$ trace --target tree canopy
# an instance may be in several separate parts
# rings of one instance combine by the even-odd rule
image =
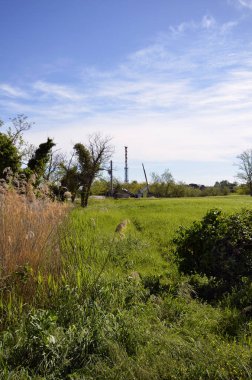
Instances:
[[[21,165],[21,158],[17,148],[16,147],[10,137],[5,134],[1,133],[0,134],[0,173],[2,176],[3,170],[7,167],[11,167],[12,171],[14,172],[18,171]]]
[[[113,152],[113,148],[110,144],[110,138],[106,137],[102,137],[98,134],[90,136],[88,145],[86,146],[80,143],[75,144],[74,148],[78,162],[78,174],[77,174],[81,188],[81,206],[86,207],[87,205],[91,187],[94,180],[97,176],[102,170],[106,170],[105,166],[110,158]]]
[[[49,162],[51,149],[55,146],[55,144],[52,139],[48,138],[46,143],[41,143],[28,163],[28,168],[37,175],[38,179],[44,176],[46,169],[46,164]]]
[[[239,172],[237,173],[237,177],[246,183],[249,189],[250,194],[252,197],[252,149],[245,151],[239,155],[237,157],[239,161],[238,166]]]

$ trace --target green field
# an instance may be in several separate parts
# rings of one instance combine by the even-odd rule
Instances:
[[[227,213],[232,213],[244,208],[248,209],[252,209],[252,198],[248,196],[228,196],[226,197],[188,198],[154,199],[105,200],[91,200],[88,208],[84,210],[78,208],[73,211],[72,218],[76,224],[75,229],[84,222],[88,224],[95,224],[94,230],[98,240],[110,242],[114,235],[115,227],[123,220],[128,219],[130,223],[127,228],[126,237],[126,241],[129,243],[134,240],[141,242],[141,248],[129,249],[132,263],[130,269],[153,273],[157,270],[162,272],[163,266],[167,266],[167,262],[162,261],[160,254],[168,252],[171,247],[171,241],[176,231],[181,225],[186,226],[190,225],[193,221],[198,220],[209,210],[217,208]],[[118,269],[123,269],[122,263]],[[119,243],[124,245],[125,241]]]
[[[180,225],[189,226],[193,221],[201,219],[209,209],[218,208],[229,214],[242,209],[252,209],[252,198],[245,196],[227,196],[223,197],[168,199],[91,200],[88,209],[74,208],[59,232],[59,248],[62,260],[60,273],[29,274],[20,282],[14,281],[8,292],[2,291],[0,362],[0,379],[129,379],[150,380],[187,379],[252,379],[252,323],[240,311],[226,303],[208,304],[198,299],[187,276],[180,273],[173,256],[174,245],[172,241]],[[121,235],[114,230],[123,219],[130,221]],[[28,285],[35,287],[32,297],[25,294]]]

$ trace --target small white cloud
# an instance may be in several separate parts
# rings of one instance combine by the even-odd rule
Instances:
[[[213,28],[217,26],[216,20],[212,16],[208,15],[205,15],[200,22],[196,22],[192,20],[188,22],[184,22],[176,26],[170,26],[170,28],[169,28],[173,35],[183,34],[184,33],[189,30],[208,29],[209,29]]]
[[[221,33],[223,33],[224,34],[230,31],[240,23],[237,21],[230,21],[226,23],[224,23],[221,27],[221,31],[220,29]]]
[[[78,92],[74,91],[74,90],[62,85],[50,83],[43,81],[37,81],[33,86],[34,89],[40,91],[49,96],[51,96],[65,99],[78,100],[82,98],[82,97]]]
[[[28,96],[26,92],[9,84],[3,83],[1,84],[0,85],[0,94],[2,91],[3,95],[8,96],[14,98],[27,98]]]
[[[198,26],[198,24],[193,21],[188,21],[190,22],[184,22],[176,26],[170,26],[170,30],[174,35],[183,33],[189,29],[196,29]]]
[[[247,8],[252,9],[252,0],[238,0],[240,5]]]

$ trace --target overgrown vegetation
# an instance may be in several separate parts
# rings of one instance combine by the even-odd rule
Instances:
[[[244,194],[249,194],[249,188],[245,185],[238,185],[238,183],[230,183],[229,181],[225,180],[215,183],[214,186],[207,186],[195,184],[188,184],[181,182],[177,182],[173,179],[169,179],[169,176],[165,181],[165,177],[161,177],[154,173],[153,173],[149,187],[150,195],[160,198],[169,198],[196,197],[219,196],[224,196],[235,193]],[[145,182],[138,182],[134,180],[131,182],[126,184],[114,179],[113,187],[115,193],[120,192],[124,188],[133,194],[142,194],[147,195]],[[94,195],[108,195],[110,188],[110,181],[104,178],[94,181],[90,191]]]
[[[197,285],[204,276],[196,283],[195,274],[182,274],[178,269],[172,238],[181,223],[189,229],[194,220],[201,221],[207,211],[216,207],[224,209],[227,215],[242,208],[252,209],[250,197],[232,197],[156,200],[113,200],[91,201],[89,209],[75,208],[65,220],[65,210],[58,205],[50,205],[39,208],[39,215],[32,223],[36,224],[37,218],[45,221],[44,243],[40,245],[42,261],[32,260],[37,251],[30,250],[29,259],[25,258],[18,268],[14,266],[9,268],[8,277],[1,277],[1,289],[0,316],[1,320],[0,345],[0,379],[144,379],[148,380],[185,379],[252,379],[251,346],[252,325],[248,314],[244,314],[243,306],[239,309],[236,303],[237,299],[242,297],[243,287],[233,290],[218,303],[208,304],[199,298]],[[30,231],[29,212],[33,210],[31,205],[24,206],[25,213],[14,228],[24,228],[16,238],[21,247],[24,234]],[[55,216],[54,220],[63,221],[53,233],[48,233],[50,228],[45,215]],[[116,227],[124,218],[130,221],[122,234],[115,232]],[[216,212],[216,218],[225,224],[229,219]],[[20,199],[15,206],[21,210],[24,205]],[[1,205],[2,214],[7,210],[4,201]],[[6,225],[4,221],[1,225],[0,237]],[[13,254],[18,245],[13,245]]]
[[[176,252],[180,269],[185,273],[190,274],[196,274],[205,277],[206,282],[203,286],[204,291],[203,295],[206,300],[213,298],[219,298],[226,293],[230,293],[234,289],[239,290],[247,283],[252,283],[252,210],[243,210],[237,213],[230,215],[223,215],[222,211],[218,210],[211,210],[198,222],[194,222],[192,226],[188,228],[181,227],[177,236],[174,240],[176,247]],[[247,297],[248,304],[243,306],[252,306],[252,300]]]
[[[20,161],[20,157],[19,153],[17,149],[8,136],[2,133],[0,133],[0,172],[2,176],[3,170],[7,167],[11,167],[15,171],[19,170],[20,166],[21,166]]]

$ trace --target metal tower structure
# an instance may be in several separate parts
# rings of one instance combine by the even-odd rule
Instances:
[[[127,183],[129,182],[128,177],[128,151],[127,153],[128,148],[129,147],[125,146],[125,169],[124,167],[125,171],[125,181],[123,182]]]

